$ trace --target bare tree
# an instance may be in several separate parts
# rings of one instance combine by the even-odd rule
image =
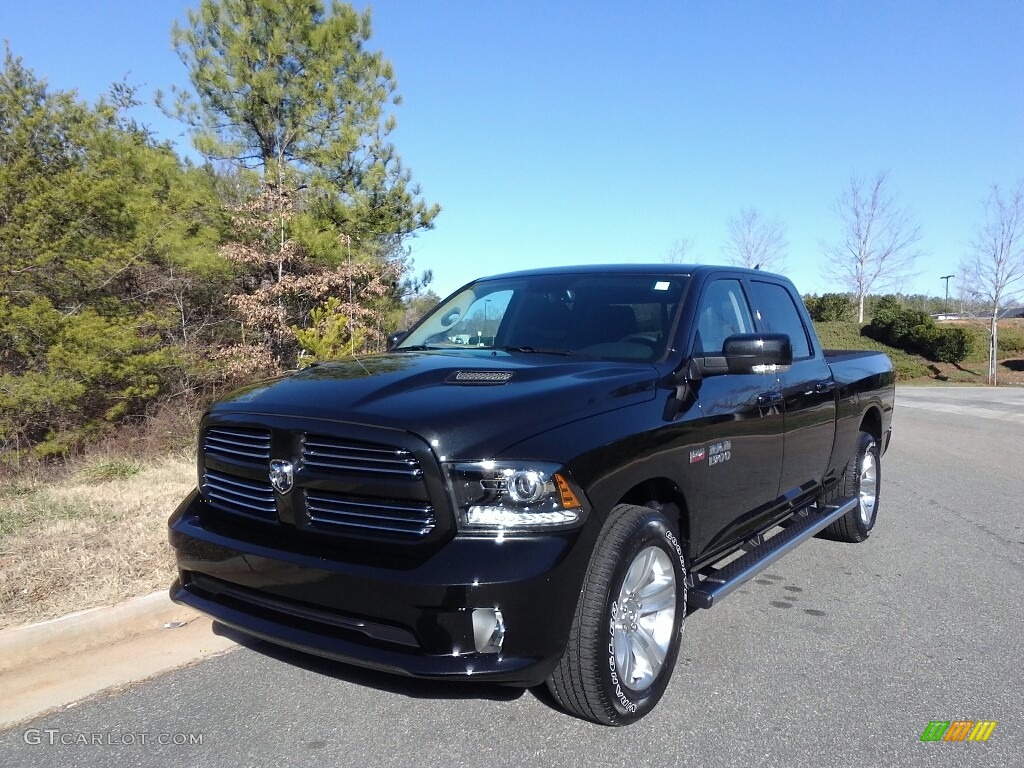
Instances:
[[[668,248],[664,256],[664,261],[671,264],[678,264],[691,263],[695,261],[692,255],[694,244],[693,240],[689,238],[680,238],[673,242]]]
[[[971,252],[962,259],[960,269],[971,297],[982,302],[989,311],[990,329],[988,380],[993,387],[997,381],[998,322],[1001,307],[1023,292],[1024,285],[1017,285],[1024,277],[1024,179],[1015,188],[1004,195],[997,185],[993,185],[984,203],[985,219],[970,244]]]
[[[738,216],[729,220],[728,225],[729,232],[728,239],[722,251],[729,263],[748,268],[758,268],[776,272],[782,269],[788,247],[783,226],[778,220],[766,219],[754,208],[741,210]]]
[[[830,279],[838,278],[855,296],[858,308],[858,322],[864,322],[864,299],[870,291],[891,286],[907,276],[920,253],[914,246],[921,239],[920,228],[908,211],[899,206],[896,197],[887,191],[887,173],[878,173],[871,181],[853,175],[835,204],[835,210],[842,222],[842,238],[838,244],[821,243],[828,267],[825,275]]]

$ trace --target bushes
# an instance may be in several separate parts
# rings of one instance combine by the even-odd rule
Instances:
[[[817,322],[828,322],[845,321],[852,318],[853,310],[853,303],[850,297],[846,294],[827,293],[820,297],[814,296],[806,296],[803,301],[812,319]]]
[[[973,351],[974,337],[969,330],[962,327],[955,326],[951,327],[935,328],[931,335],[931,346],[930,350],[932,359],[940,362],[959,363],[965,360]]]
[[[1014,355],[1024,352],[1024,332],[1015,328],[1004,328],[1001,323],[998,338],[998,350],[1001,355],[1006,356]]]
[[[106,318],[89,307],[73,315],[64,316],[45,299],[36,299],[27,308],[0,304],[0,339],[11,340],[11,346],[0,354],[0,453],[33,444],[39,456],[65,455],[71,446],[104,433],[106,427],[142,410],[161,390],[164,374],[174,363],[172,350],[161,345],[157,320],[147,315],[134,318]]]
[[[929,369],[925,362],[918,357],[861,334],[860,326],[855,322],[835,321],[837,322],[815,323],[815,327],[822,345],[825,349],[860,349],[884,352],[891,359],[898,382],[929,376]]]
[[[973,351],[975,336],[963,327],[939,327],[929,315],[923,311],[903,309],[891,304],[883,304],[870,323],[861,330],[867,336],[904,350],[918,353],[934,361],[957,364],[964,361]]]

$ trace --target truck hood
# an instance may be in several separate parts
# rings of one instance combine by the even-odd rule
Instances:
[[[355,360],[321,363],[292,375],[254,384],[228,395],[211,407],[210,414],[267,414],[313,418],[400,429],[413,433],[430,443],[439,456],[459,460],[474,460],[498,457],[505,448],[541,432],[586,417],[654,398],[657,370],[650,364],[591,360],[540,353],[505,352],[480,349],[390,353]]]

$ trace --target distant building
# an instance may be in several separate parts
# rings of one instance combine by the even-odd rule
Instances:
[[[949,312],[945,313],[933,313],[930,315],[936,322],[963,320],[988,320],[991,316],[990,312],[980,311],[975,312],[969,312],[962,314]],[[1016,306],[1002,309],[998,316],[1000,320],[1022,318],[1024,318],[1024,306]]]

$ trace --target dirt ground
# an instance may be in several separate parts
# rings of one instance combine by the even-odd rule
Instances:
[[[929,363],[929,368],[932,372],[931,377],[909,382],[915,384],[923,384],[950,383],[983,386],[987,385],[987,363],[977,363],[965,362],[958,365],[945,363]],[[997,373],[997,381],[999,386],[1024,386],[1024,359],[1010,358],[999,362],[999,367]]]

